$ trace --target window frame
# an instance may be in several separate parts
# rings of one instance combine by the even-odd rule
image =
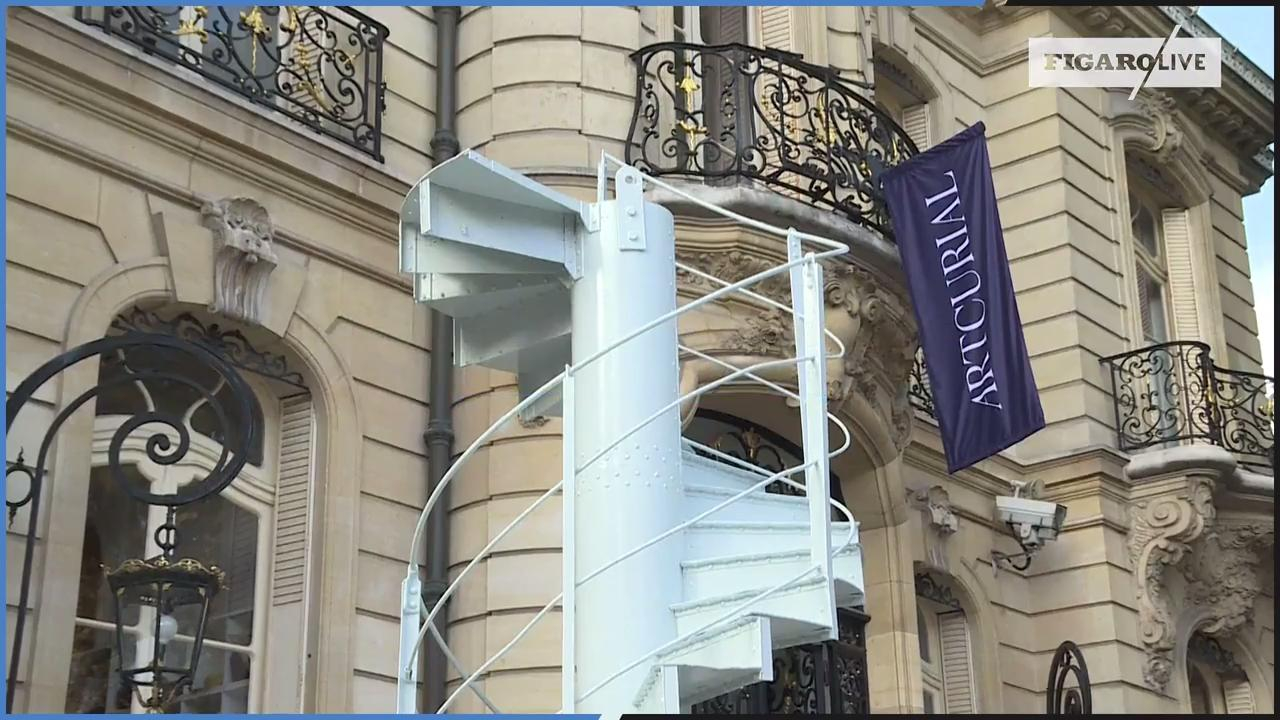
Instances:
[[[262,411],[263,452],[261,465],[247,462],[231,483],[216,496],[255,516],[257,522],[254,576],[253,616],[249,644],[241,644],[204,637],[203,648],[246,656],[250,663],[248,680],[229,683],[195,693],[185,693],[178,703],[179,710],[189,700],[207,693],[223,693],[236,682],[247,683],[246,713],[262,712],[269,669],[267,665],[267,626],[271,608],[277,487],[269,480],[277,476],[280,444],[280,400],[257,377],[243,376],[252,389]],[[185,417],[191,444],[182,461],[170,466],[157,465],[147,457],[145,438],[138,432],[127,437],[120,453],[120,465],[131,465],[152,482],[170,482],[170,473],[197,474],[213,469],[221,452],[221,444],[190,427],[190,419],[202,400],[187,409]],[[105,413],[94,418],[89,469],[107,467],[110,442],[117,428],[131,416]],[[159,553],[154,536],[156,527],[164,521],[165,509],[149,505],[143,534],[147,558]],[[110,632],[114,643],[115,623],[81,616],[77,612],[73,618],[74,627]],[[139,648],[150,642],[149,621],[141,617],[137,624],[124,628],[126,635],[136,638]],[[130,696],[130,714],[146,713],[134,691]],[[140,386],[140,394],[151,404],[150,389]],[[180,642],[191,638],[180,635],[176,640]]]

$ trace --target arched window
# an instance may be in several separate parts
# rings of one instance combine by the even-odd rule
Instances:
[[[1235,660],[1232,653],[1215,640],[1196,632],[1189,640],[1186,665],[1187,675],[1188,701],[1192,712],[1197,715],[1216,714],[1252,714],[1256,712],[1251,685],[1244,670]]]
[[[878,46],[875,51],[874,64],[875,75],[874,90],[874,100],[893,120],[899,124],[920,151],[927,149],[932,143],[930,100],[929,93],[906,67],[903,61],[884,48]]]
[[[972,665],[971,641],[967,616],[946,580],[931,572],[917,572],[915,576],[919,653],[922,678],[922,706],[925,714],[970,714],[978,711]]]
[[[148,313],[135,313],[133,318],[193,340],[193,333],[215,347],[217,340],[235,365],[257,364],[271,379],[251,371],[242,373],[254,389],[263,432],[240,474],[220,494],[177,508],[178,554],[224,569],[226,586],[210,603],[203,647],[192,686],[167,710],[176,712],[225,713],[301,711],[300,682],[303,657],[306,550],[309,541],[312,455],[314,428],[310,396],[284,368],[284,359],[255,352],[240,333],[207,326],[188,314],[166,322]],[[155,494],[168,494],[208,476],[224,451],[221,440],[234,428],[222,427],[210,401],[229,391],[220,379],[186,355],[144,346],[102,360],[98,381],[110,388],[99,397],[94,420],[89,493],[65,711],[79,713],[143,712],[143,690],[124,686],[116,669],[152,647],[155,621],[138,613],[121,619],[127,635],[122,658],[117,657],[114,608],[104,574],[125,560],[159,555],[155,531],[166,521],[166,508],[139,503],[112,477],[107,452],[117,429],[130,418],[159,411],[180,419],[190,438],[190,448],[176,464],[157,464],[146,453],[148,437],[163,431],[176,448],[177,432],[161,424],[145,424],[127,436],[119,456],[125,483]],[[179,634],[170,641],[168,652],[189,650],[193,639]],[[161,368],[195,386],[147,375]]]

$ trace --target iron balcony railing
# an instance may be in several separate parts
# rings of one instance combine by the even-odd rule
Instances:
[[[1209,347],[1201,342],[1182,341],[1158,344],[1101,359],[1110,368],[1119,448],[1126,451],[1161,445],[1200,441],[1219,446],[1233,453],[1247,466],[1273,469],[1274,427],[1274,380],[1266,375],[1221,368],[1214,364]]]
[[[932,395],[922,350],[917,349],[914,362],[908,380],[908,398],[912,406],[932,418],[936,417]]]
[[[251,102],[278,112],[381,161],[382,117],[385,105],[382,50],[389,33],[388,28],[354,9],[332,6],[108,6],[75,8],[75,18],[142,49],[145,53],[171,61],[245,97]]]
[[[870,87],[841,78],[836,70],[807,63],[798,54],[734,44],[711,46],[672,42],[646,46],[633,54],[637,72],[637,89],[625,160],[652,176],[670,175],[696,177],[716,185],[754,180],[816,206],[832,209],[889,237],[889,216],[880,183],[881,172],[915,154],[917,149],[901,127],[866,96]]]

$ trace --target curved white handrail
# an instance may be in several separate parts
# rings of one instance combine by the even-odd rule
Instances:
[[[552,378],[502,416],[472,442],[447,471],[428,498],[416,524],[411,547],[411,558],[417,555],[429,515],[445,489],[467,461],[519,412],[535,403],[569,377],[629,341],[684,314],[735,292],[795,316],[794,308],[748,289],[750,286],[802,265],[849,252],[848,245],[790,228],[786,231],[706,202],[670,184],[642,173],[644,180],[685,197],[693,203],[770,234],[785,236],[826,248],[820,252],[811,252],[732,283],[678,262],[675,266],[721,287],[650,321]],[[743,368],[681,345],[678,350],[730,369],[730,373],[683,395],[626,432],[574,471],[581,472],[636,432],[676,407],[743,376],[787,397],[800,399],[798,394],[754,373],[770,367],[841,358],[847,350],[842,341],[831,331],[823,327],[824,338],[835,342],[836,353],[765,361]],[[805,486],[788,477],[806,470],[818,462],[816,458],[773,474],[707,446],[686,439],[686,443],[764,477],[761,481],[619,556],[576,581],[575,588],[593,579],[603,572],[769,484],[778,481],[803,490]],[[434,625],[435,619],[465,577],[513,530],[548,499],[565,488],[563,478],[503,528],[468,564],[433,605],[415,642],[409,663],[413,663],[428,631],[439,641],[449,662],[462,674],[463,670]],[[701,634],[738,615],[753,604],[821,569],[820,563],[790,579],[759,594],[719,618],[663,644],[603,680],[577,699],[584,699],[639,664],[673,646]],[[524,637],[541,618],[563,600],[563,592],[545,606],[503,647],[466,678],[437,710],[443,713],[463,691],[469,688],[495,713],[497,708],[472,683]],[[857,526],[849,509],[828,496],[827,501],[850,522],[850,532],[842,544],[830,550],[832,558],[854,543]],[[849,448],[853,440],[847,426],[828,410],[824,415],[840,429],[845,438],[840,447],[826,455],[831,459]],[[622,161],[603,153],[601,173],[607,160],[623,167]]]
[[[805,489],[804,485],[790,479],[787,475],[795,474],[811,465],[811,461],[775,473],[708,510],[672,528],[660,535],[606,563],[577,581],[576,585],[580,586],[628,558],[722,509],[745,496],[757,491],[774,482],[780,481],[798,489]],[[654,649],[578,698],[583,699],[608,682],[649,658],[662,652],[668,648],[706,632],[716,625],[732,617],[745,608],[798,581],[819,568],[814,565],[799,575],[752,598],[729,614],[721,617],[693,631],[688,632]],[[437,711],[445,712],[456,697],[525,636],[539,620],[564,598],[562,592],[541,609],[517,634],[510,642],[487,660],[462,683]],[[832,551],[833,557],[852,545],[856,536],[856,522],[846,506],[830,498],[829,502],[850,522],[850,530],[844,542]],[[736,459],[701,444],[689,442],[722,457],[740,462]],[[762,469],[752,467],[762,475]]]

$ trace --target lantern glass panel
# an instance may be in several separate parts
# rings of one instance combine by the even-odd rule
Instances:
[[[225,588],[211,599],[205,636],[209,639],[241,645],[251,644],[259,544],[259,520],[257,515],[222,496],[218,496],[178,508],[176,519],[180,539],[179,556],[198,558],[206,564],[216,566],[226,573]],[[189,614],[195,609],[188,608],[182,612]]]
[[[131,709],[132,693],[116,671],[121,665],[132,666],[137,642],[136,634],[127,639],[123,646],[124,655],[122,664],[114,631],[80,625],[74,629],[69,679],[64,709],[66,713],[87,714],[128,713]]]
[[[131,498],[112,478],[107,467],[92,468],[81,563],[77,617],[112,622],[116,619],[113,597],[107,583],[103,568],[114,569],[127,559],[147,556],[147,521],[149,508]],[[134,465],[123,465],[120,469],[129,483],[145,486],[146,482]],[[126,625],[136,625],[139,621],[136,606],[131,606],[123,619]]]
[[[175,694],[190,683],[199,660],[209,599],[220,588],[221,574],[193,561],[181,560],[171,563],[162,559],[154,558],[147,561],[129,561],[113,572],[109,581],[116,599],[119,617],[127,616],[129,606],[135,606],[148,632],[140,633],[133,663],[122,666],[121,673],[127,681],[140,687],[154,689],[143,694],[152,702],[164,708]],[[136,635],[133,628],[117,623],[118,652],[124,656],[124,646]],[[182,635],[191,638],[192,643],[176,642]]]

